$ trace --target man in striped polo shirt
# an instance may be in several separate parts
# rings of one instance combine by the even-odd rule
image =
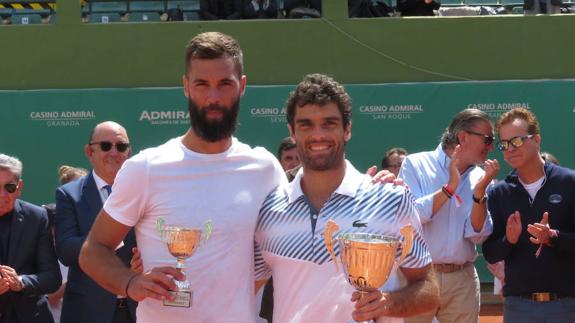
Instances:
[[[280,186],[267,197],[261,209],[255,234],[256,264],[256,279],[259,285],[273,274],[274,280],[274,322],[345,322],[352,318],[359,321],[375,319],[379,322],[403,322],[400,318],[432,310],[438,303],[438,290],[430,272],[431,258],[422,234],[413,199],[405,187],[388,184],[373,184],[370,177],[359,172],[344,158],[344,148],[351,135],[351,100],[342,86],[329,77],[317,74],[307,76],[289,96],[287,110],[288,128],[295,142],[303,167],[290,184]],[[380,291],[375,291],[361,297],[346,280],[342,271],[336,271],[322,237],[329,219],[335,220],[342,229],[338,232],[362,232],[386,235],[400,238],[399,230],[408,223],[414,226],[414,242],[412,250],[398,268],[394,267],[389,279]],[[407,286],[399,287],[398,270],[406,276]]]

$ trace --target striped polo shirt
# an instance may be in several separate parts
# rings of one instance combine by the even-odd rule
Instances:
[[[354,288],[347,283],[340,265],[337,272],[324,243],[323,234],[327,221],[331,219],[338,223],[340,230],[334,234],[353,232],[370,233],[391,236],[402,240],[399,230],[408,223],[414,226],[414,240],[412,250],[404,260],[400,267],[409,268],[421,268],[431,263],[431,258],[426,244],[423,238],[420,224],[413,197],[405,187],[391,184],[372,184],[369,176],[360,173],[346,160],[346,171],[342,182],[317,214],[311,206],[301,190],[302,169],[292,182],[277,188],[267,197],[260,211],[255,234],[255,252],[256,280],[266,279],[273,275],[274,279],[274,322],[346,322],[350,319],[354,304],[350,300]],[[381,290],[389,292],[400,288],[395,265],[388,280]],[[404,322],[400,318],[381,318],[378,322]],[[339,263],[339,245],[334,243],[335,252]],[[401,248],[397,248],[396,260],[400,258]]]

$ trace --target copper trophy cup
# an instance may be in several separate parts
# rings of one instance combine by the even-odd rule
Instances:
[[[162,239],[166,244],[171,255],[177,258],[176,269],[183,273],[185,266],[185,260],[193,255],[200,245],[202,245],[208,239],[211,229],[211,221],[204,230],[195,228],[190,228],[174,226],[168,226],[162,227],[161,232]],[[193,297],[193,293],[191,289],[189,281],[187,279],[183,281],[174,280],[179,290],[170,292],[176,297],[174,301],[164,300],[164,306],[189,307],[192,305]],[[204,239],[201,238],[204,233],[205,235]]]
[[[405,257],[411,251],[413,242],[413,226],[407,225],[399,231],[404,238],[403,244],[398,238],[382,235],[366,233],[345,233],[339,234],[336,238],[339,244],[340,258],[346,279],[355,289],[361,293],[367,293],[381,288],[389,278],[391,271],[395,264],[399,265]],[[338,264],[333,245],[333,233],[340,228],[333,220],[328,220],[324,234],[324,238],[326,246],[336,267],[339,271]],[[395,259],[397,251],[400,246],[403,246],[400,258],[396,263]]]

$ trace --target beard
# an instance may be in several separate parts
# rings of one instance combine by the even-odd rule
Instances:
[[[322,156],[311,156],[307,152],[305,146],[307,145],[297,145],[298,154],[300,158],[301,163],[305,169],[316,171],[325,171],[337,168],[343,163],[344,159],[344,151],[345,143],[342,145],[336,145],[335,149],[331,152]]]
[[[216,142],[231,137],[235,131],[237,126],[237,119],[239,111],[240,98],[238,97],[229,108],[221,105],[213,104],[200,108],[198,106],[192,99],[188,99],[189,103],[189,109],[190,121],[192,129],[197,136],[208,142]],[[208,120],[207,115],[207,111],[219,111],[223,114],[220,120]]]

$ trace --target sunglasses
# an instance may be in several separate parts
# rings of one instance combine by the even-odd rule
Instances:
[[[473,131],[465,130],[467,133],[478,136],[483,137],[483,141],[485,145],[492,145],[495,141],[495,137],[493,136],[486,135],[479,133]]]
[[[526,139],[530,139],[534,136],[532,135],[527,135],[523,136],[517,136],[512,138],[508,140],[500,140],[497,145],[498,150],[502,151],[506,151],[509,147],[510,145],[514,147],[515,148],[520,148],[524,143]]]
[[[111,142],[107,141],[102,141],[100,142],[92,142],[88,144],[91,145],[100,145],[100,149],[104,152],[107,152],[111,150],[113,146],[115,146],[117,151],[122,153],[127,151],[131,144],[127,143],[121,142],[115,144]]]
[[[18,184],[16,183],[8,183],[3,185],[5,191],[9,193],[15,193],[18,188]]]

